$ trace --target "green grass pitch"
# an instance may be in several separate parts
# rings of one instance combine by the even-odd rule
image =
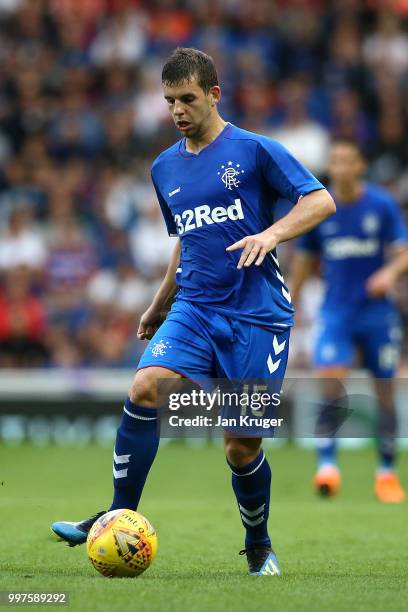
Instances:
[[[52,540],[48,524],[57,519],[77,520],[106,507],[111,496],[111,451],[94,446],[82,448],[37,448],[26,446],[0,447],[0,507],[1,523],[0,590],[41,591],[68,591],[70,596],[69,610],[88,611],[142,610],[170,612],[174,610],[205,611],[342,610],[346,611],[407,610],[408,582],[408,505],[384,506],[374,500],[372,492],[374,452],[369,450],[344,452],[341,457],[344,485],[337,500],[316,499],[309,488],[314,466],[314,453],[289,447],[267,450],[273,473],[270,530],[283,573],[278,579],[246,576],[246,560],[237,554],[243,544],[243,532],[230,485],[230,476],[220,447],[191,448],[179,442],[163,446],[152,470],[140,508],[158,530],[159,550],[153,566],[138,579],[106,579],[96,573],[87,559],[85,546],[70,548]],[[407,485],[408,453],[400,458],[400,471]]]

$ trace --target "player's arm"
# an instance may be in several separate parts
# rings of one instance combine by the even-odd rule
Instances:
[[[368,279],[366,285],[366,289],[369,295],[375,298],[383,296],[391,291],[399,277],[408,270],[408,231],[401,212],[399,204],[390,196],[385,205],[385,216],[383,222],[383,238],[392,250],[391,259]]]
[[[141,318],[137,334],[138,339],[151,339],[158,328],[162,323],[166,317],[178,288],[175,279],[177,269],[180,263],[180,252],[181,250],[179,238],[177,242],[171,257],[165,277],[153,299],[152,303]]]
[[[322,184],[279,143],[270,139],[261,137],[258,143],[256,155],[256,164],[260,180],[264,181],[275,193],[293,203],[293,208],[287,215],[260,233],[248,236],[228,247],[228,251],[243,249],[237,268],[249,267],[254,261],[257,266],[261,265],[267,253],[275,249],[278,244],[301,235],[310,230],[334,213],[336,209],[334,201]]]
[[[391,261],[370,276],[367,282],[367,292],[373,297],[380,297],[390,292],[399,278],[401,276],[408,271],[408,247],[399,247]]]
[[[172,303],[174,297],[177,291],[177,285],[175,279],[177,269],[180,264],[180,255],[181,251],[180,240],[178,239],[173,251],[165,277],[154,297],[150,306],[142,316],[139,325],[137,336],[140,339],[151,339],[166,317]],[[157,175],[158,169],[158,164],[154,162],[152,168],[151,178],[164,219],[168,232],[170,236],[177,236],[177,230],[173,216],[159,186],[160,179]]]
[[[299,301],[301,290],[306,280],[312,276],[315,270],[316,261],[316,257],[313,253],[306,251],[298,250],[293,257],[288,281],[288,285],[292,299],[292,303],[295,309]]]
[[[333,200],[328,191],[322,188],[307,194],[299,199],[297,203],[287,215],[259,234],[248,236],[228,247],[227,251],[243,249],[237,268],[248,267],[255,261],[256,266],[261,265],[267,253],[273,250],[280,243],[297,237],[312,229],[335,212],[336,208]]]

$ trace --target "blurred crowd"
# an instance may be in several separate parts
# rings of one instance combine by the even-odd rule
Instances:
[[[324,181],[329,138],[339,136],[357,138],[370,161],[369,177],[393,190],[403,208],[408,206],[408,1],[402,0],[139,0],[0,0],[0,367],[134,366],[145,345],[136,339],[138,321],[163,276],[174,243],[168,238],[150,181],[151,159],[178,138],[162,98],[160,76],[163,61],[176,46],[196,46],[214,56],[223,87],[221,115],[242,127],[276,137]],[[307,330],[314,316],[319,286],[313,280],[299,320]],[[309,339],[294,344],[293,365],[307,365]],[[408,318],[407,288],[402,284],[399,293],[405,323]],[[290,259],[290,245],[281,254],[284,263]]]

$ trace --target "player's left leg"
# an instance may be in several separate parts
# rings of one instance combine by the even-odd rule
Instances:
[[[157,384],[163,379],[167,381],[181,378],[180,374],[164,367],[157,367],[153,366],[137,371],[124,406],[116,436],[114,451],[113,474],[114,491],[112,504],[108,510],[114,510],[124,508],[136,510],[149,472],[156,456],[159,444],[159,431],[160,423]],[[103,511],[79,521],[57,521],[52,524],[51,530],[59,540],[67,542],[69,546],[75,546],[84,543],[94,522],[107,511]]]
[[[163,390],[159,391],[160,383],[179,380],[183,376],[210,376],[212,364],[212,352],[206,333],[197,323],[197,315],[193,306],[183,302],[175,302],[167,318],[146,347],[124,406],[115,442],[113,470],[114,495],[110,510],[122,508],[137,509],[147,476],[156,456],[159,444],[160,424],[160,407],[163,403]],[[50,529],[61,539],[73,546],[84,543],[92,525],[104,511],[80,521],[56,521]]]
[[[341,406],[343,402],[344,394],[343,382],[352,363],[354,347],[350,326],[348,320],[339,317],[337,313],[326,313],[321,316],[319,331],[314,350],[313,361],[320,381],[321,393],[321,399],[316,421],[317,471],[313,480],[313,486],[317,493],[324,496],[331,496],[336,494],[340,488],[341,476],[337,461],[337,441],[335,435],[340,425],[339,418],[342,413]]]
[[[237,501],[242,523],[246,531],[245,548],[241,553],[247,554],[250,575],[280,575],[280,570],[277,560],[272,548],[267,526],[269,511],[271,476],[271,470],[265,454],[261,447],[261,438],[237,438],[226,434],[224,438],[226,457],[232,473],[232,485]]]
[[[378,500],[387,503],[400,503],[406,499],[406,495],[402,487],[398,476],[395,470],[396,457],[397,453],[397,420],[394,387],[394,379],[378,378],[374,378],[373,381],[377,397],[379,410],[377,436],[378,444],[379,464],[375,478],[375,494]]]
[[[384,318],[382,324],[373,326],[371,330],[368,325],[362,338],[363,351],[365,364],[373,376],[373,383],[377,398],[378,406],[378,415],[377,434],[379,463],[375,478],[375,484],[374,489],[377,499],[386,503],[400,503],[406,499],[406,495],[401,485],[395,469],[397,450],[397,431],[398,427],[395,398],[395,373],[399,363],[399,335],[398,321],[391,315]]]
[[[269,513],[271,470],[265,454],[261,447],[262,436],[273,436],[273,429],[263,428],[258,424],[254,426],[243,426],[233,433],[229,432],[225,433],[225,445],[226,457],[232,473],[232,484],[245,533],[245,548],[241,553],[246,554],[250,574],[276,576],[281,574],[276,556],[272,548],[267,526]],[[286,368],[289,346],[289,330],[274,333],[250,324],[234,321],[229,322],[230,335],[225,334],[222,342],[215,346],[216,357],[218,366],[218,375],[233,380],[239,380],[239,385],[249,383],[249,388],[255,390],[251,382],[262,386],[269,396],[280,393]],[[263,418],[275,418],[275,409],[272,404],[261,410]],[[247,413],[249,418],[259,416],[259,410],[248,408]]]
[[[318,464],[316,473],[313,479],[313,487],[318,494],[325,497],[336,495],[340,489],[341,481],[341,475],[337,460],[337,440],[335,436],[338,429],[342,423],[344,390],[343,383],[347,376],[349,370],[345,366],[340,365],[318,369],[317,374],[320,380],[320,387],[321,399],[318,411],[315,432]]]

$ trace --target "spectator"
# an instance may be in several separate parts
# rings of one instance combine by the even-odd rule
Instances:
[[[0,270],[8,270],[22,266],[27,266],[28,268],[38,272],[42,270],[45,264],[47,252],[44,240],[41,234],[35,226],[33,222],[32,208],[24,203],[19,203],[14,209],[10,216],[7,229],[0,238]]]
[[[164,274],[168,264],[169,259],[174,247],[174,243],[169,237],[166,229],[163,223],[161,212],[154,200],[153,194],[151,192],[150,197],[139,221],[133,227],[130,234],[130,245],[134,263],[143,274],[149,278],[159,278]]]
[[[45,365],[47,357],[47,352],[44,340],[46,335],[46,316],[44,307],[40,300],[30,293],[30,273],[24,266],[20,266],[7,274],[4,291],[0,292],[0,367],[28,367]]]
[[[250,3],[240,0],[154,0],[0,0],[0,267],[2,347],[1,364],[65,367],[133,365],[144,344],[136,339],[137,320],[161,279],[172,249],[150,181],[151,159],[179,138],[169,119],[159,79],[163,58],[177,45],[195,45],[214,55],[220,74],[223,116],[247,128],[276,137],[315,173],[324,175],[328,140],[334,136],[357,138],[370,157],[369,177],[390,187],[406,211],[408,204],[407,98],[408,50],[406,0],[384,4],[378,0],[332,0],[255,0]],[[308,330],[313,316],[313,299],[299,318],[305,332],[296,364],[307,365]],[[403,311],[404,329],[408,329],[406,310],[407,283],[402,281],[398,295]],[[291,256],[291,245],[282,246],[280,256],[283,269]],[[41,331],[46,335],[46,344],[30,352]]]
[[[146,34],[147,20],[145,14],[141,11],[128,10],[119,11],[106,20],[101,29],[97,35],[90,48],[90,52],[92,60],[96,65],[108,65],[114,63],[118,63],[130,65],[135,63],[142,58],[145,50],[146,42]]]
[[[329,135],[326,129],[308,116],[307,105],[307,87],[300,79],[291,79],[284,83],[281,92],[281,99],[283,107],[284,119],[282,125],[277,129],[272,131],[270,135],[289,149],[297,159],[306,165],[310,170],[318,175],[322,175],[325,169],[329,143]]]
[[[380,12],[376,31],[369,35],[366,39],[363,46],[363,53],[368,64],[374,68],[378,67],[382,67],[394,74],[401,75],[408,69],[408,35],[402,31],[399,18],[389,10],[385,10]]]

